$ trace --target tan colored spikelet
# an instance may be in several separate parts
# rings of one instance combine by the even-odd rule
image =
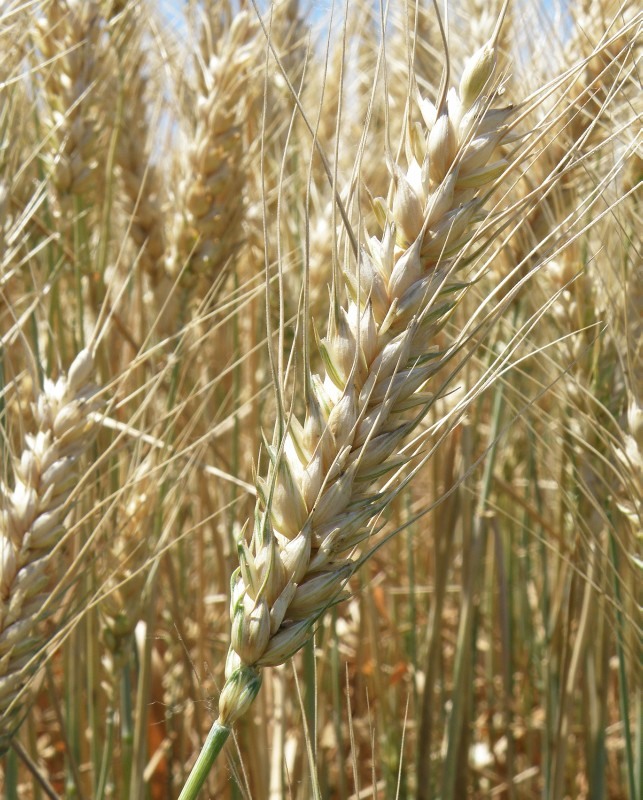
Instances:
[[[378,200],[381,234],[369,238],[359,257],[358,272],[345,274],[349,302],[345,308],[331,304],[327,335],[318,341],[325,372],[311,379],[305,420],[290,419],[285,435],[268,447],[270,465],[267,476],[258,483],[258,501],[251,543],[239,542],[240,568],[232,578],[231,620],[231,650],[226,669],[228,681],[221,698],[219,724],[231,726],[257,691],[261,667],[282,663],[302,646],[326,607],[339,599],[354,568],[354,547],[369,534],[369,523],[388,501],[376,488],[379,479],[401,463],[392,457],[414,424],[407,411],[409,399],[449,357],[431,355],[431,341],[443,326],[466,286],[453,275],[481,216],[481,195],[507,166],[505,161],[494,154],[511,116],[511,109],[489,109],[489,100],[494,94],[491,66],[495,65],[495,45],[491,41],[474,57],[462,83],[466,104],[453,88],[437,108],[426,99],[419,100],[425,126],[423,136],[415,140],[406,170],[390,163],[390,198]]]
[[[562,497],[559,501],[572,525],[563,535],[560,546],[574,552],[575,567],[588,589],[594,591],[592,570],[596,549],[618,542],[618,554],[613,557],[618,577],[617,588],[603,576],[597,579],[606,596],[613,590],[622,613],[629,619],[636,618],[636,588],[642,563],[638,557],[643,518],[640,408],[641,376],[640,361],[640,313],[630,316],[628,305],[637,294],[640,309],[640,275],[633,255],[628,258],[622,246],[635,228],[634,196],[622,197],[622,186],[618,180],[600,196],[612,211],[608,222],[584,233],[582,240],[569,245],[564,252],[543,267],[534,301],[536,309],[544,297],[550,299],[550,327],[559,333],[558,348],[563,360],[557,365],[560,407],[549,409],[547,432],[561,426],[561,474],[572,476],[577,490],[571,497]],[[563,698],[561,717],[565,723],[556,746],[555,775],[556,794],[562,792],[566,759],[573,746],[567,728],[569,698]],[[581,673],[576,658],[566,665],[569,692],[577,688]],[[609,645],[601,631],[588,650],[588,660]],[[550,217],[556,226],[556,211],[565,206],[552,200]],[[631,640],[632,655],[637,649]]]
[[[24,211],[35,201],[33,187],[37,172],[36,160],[32,156],[31,133],[31,101],[23,84],[15,82],[15,76],[4,72],[0,74],[0,83],[6,84],[0,91],[0,290],[3,294],[0,303],[3,307],[0,311],[0,327],[4,333],[13,323],[13,318],[9,321],[7,311],[10,307],[16,310],[24,307],[29,296],[24,273],[19,267],[24,245],[27,240],[26,232],[30,229],[33,214]],[[5,47],[6,41],[0,40],[0,48]]]
[[[308,26],[301,14],[301,5],[299,0],[277,0],[272,5],[271,11],[272,17],[270,30],[272,43],[278,54],[282,65],[291,83],[296,86],[300,80],[305,61],[308,33]]]
[[[417,84],[423,96],[433,97],[438,96],[442,62],[442,47],[438,23],[432,8],[418,3],[401,3],[401,8],[394,8],[392,23],[394,27],[387,50],[387,57],[396,80],[389,81],[387,102],[389,106],[389,134],[393,142],[399,138],[401,123],[404,119],[409,98],[409,88]],[[469,0],[452,11],[459,19],[457,29],[467,33],[453,38],[449,45],[449,56],[452,67],[459,62],[465,63],[463,78],[465,78],[472,50],[476,50],[486,43],[492,33],[502,4],[501,0],[486,3],[482,0]],[[366,183],[372,189],[377,186],[377,170],[382,144],[376,137],[369,141],[369,151],[362,165],[363,175],[368,177]],[[502,43],[510,26],[505,19],[493,51],[503,50]],[[439,164],[433,161],[431,169],[439,170]],[[460,91],[461,98],[465,103],[465,95]]]
[[[84,349],[78,354],[67,374],[54,381],[47,379],[35,405],[36,432],[25,436],[23,452],[13,461],[11,483],[2,482],[0,489],[0,750],[5,748],[17,722],[25,691],[43,656],[46,643],[42,626],[46,615],[59,609],[47,608],[52,589],[62,572],[52,552],[66,534],[65,519],[69,511],[67,501],[77,482],[79,461],[92,439],[93,425],[91,414],[97,408],[96,389],[92,384],[93,356]]]

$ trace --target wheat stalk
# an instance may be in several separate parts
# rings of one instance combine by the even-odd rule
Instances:
[[[67,501],[75,487],[79,460],[91,441],[93,426],[91,415],[97,406],[96,389],[90,382],[93,371],[93,358],[88,350],[82,350],[74,360],[67,375],[53,381],[46,379],[34,409],[36,432],[25,436],[23,452],[14,460],[12,485],[0,483],[1,508],[0,513],[0,752],[5,749],[18,724],[26,687],[38,668],[47,641],[43,627],[44,616],[52,613],[52,583],[61,573],[54,551],[66,534],[65,519],[69,510]]]
[[[375,482],[405,460],[394,455],[427,408],[427,395],[420,391],[430,377],[454,355],[452,350],[441,356],[431,351],[432,342],[467,287],[453,275],[482,218],[483,195],[509,167],[503,158],[491,160],[506,131],[512,108],[490,108],[495,89],[497,27],[493,37],[467,62],[458,92],[444,88],[437,107],[420,97],[419,103],[426,129],[411,132],[406,172],[390,160],[391,188],[388,200],[378,199],[373,204],[383,229],[381,235],[370,237],[359,255],[358,274],[344,273],[349,302],[343,307],[333,293],[326,337],[317,341],[326,373],[311,376],[305,387],[306,419],[284,414],[276,428],[273,444],[266,447],[271,461],[266,478],[258,480],[258,501],[250,546],[241,538],[238,545],[240,564],[231,579],[231,646],[226,666],[226,681],[219,700],[219,716],[180,798],[194,797],[232,726],[247,711],[260,689],[262,668],[282,664],[308,640],[319,617],[339,597],[355,567],[354,548],[369,535],[369,523],[384,506],[389,496],[375,491]]]

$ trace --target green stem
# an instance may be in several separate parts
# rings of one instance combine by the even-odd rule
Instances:
[[[315,756],[317,751],[316,720],[316,702],[317,698],[316,685],[315,643],[313,638],[303,647],[304,677],[304,707],[306,719],[310,737],[313,756]]]
[[[125,793],[123,800],[129,800],[130,794],[133,757],[134,726],[133,719],[132,694],[132,686],[130,674],[129,658],[123,668],[121,676],[121,690],[120,694],[121,706],[121,751],[122,773],[122,786]],[[134,648],[130,647],[130,651]]]
[[[141,658],[137,685],[135,723],[131,748],[132,758],[127,766],[130,772],[129,798],[145,798],[145,779],[144,775],[147,755],[147,733],[150,691],[152,671],[152,646],[153,636],[146,636]],[[156,560],[151,568],[146,589],[149,593],[145,601],[147,606],[145,615],[146,631],[154,630],[155,615],[156,581],[160,561]],[[162,515],[162,505],[157,515],[159,519]]]
[[[332,637],[330,656],[330,661],[332,696],[333,721],[339,754],[343,751],[344,736],[342,726],[342,690],[340,657],[338,645],[337,618],[337,609],[335,605],[332,610],[332,623],[331,627]],[[347,797],[346,777],[343,769],[338,769],[339,797]]]
[[[5,787],[7,800],[19,800],[18,790],[17,789],[19,777],[18,774],[18,767],[16,754],[14,750],[8,750],[4,755],[4,767]]]
[[[16,755],[23,763],[34,779],[36,793],[39,797],[41,788],[51,800],[61,800],[47,779],[42,773],[39,767],[22,745],[17,737],[14,736],[11,741],[12,751],[6,755]],[[7,789],[12,793],[7,795],[7,800],[14,800],[14,795],[8,782],[7,783]],[[11,760],[7,758],[7,763],[8,767],[6,775],[8,781],[11,777],[9,771]],[[15,800],[18,800],[20,795],[16,791]]]
[[[248,709],[254,701],[261,687],[261,671],[257,667],[241,664],[237,669],[233,670],[226,680],[219,699],[219,717],[212,726],[205,743],[179,797],[179,800],[195,800],[224,744],[227,739],[234,724]]]
[[[638,796],[637,791],[634,761],[634,751],[633,747],[628,704],[629,693],[625,660],[625,644],[623,638],[625,623],[622,607],[621,591],[619,581],[619,574],[618,553],[614,536],[610,531],[610,555],[613,567],[614,585],[614,590],[616,598],[616,638],[618,662],[618,672],[620,688],[619,699],[625,746],[625,756],[627,780],[629,796],[633,798]]]
[[[80,668],[76,654],[80,651],[79,640],[80,630],[76,629],[71,632],[68,642],[68,651],[66,655],[67,663],[65,674],[68,678],[65,691],[65,720],[68,732],[69,746],[68,759],[77,765],[81,762],[80,729],[79,711],[82,703],[81,692]],[[65,782],[65,796],[71,800],[78,798],[80,788],[76,781],[78,773],[72,766],[68,764]]]
[[[104,800],[106,793],[108,784],[113,752],[114,736],[115,710],[111,702],[106,712],[106,735],[100,767],[97,777],[95,796],[95,800]]]
[[[179,800],[196,800],[199,792],[205,782],[210,771],[215,761],[222,749],[232,729],[220,724],[217,719],[212,726],[202,749],[179,796]]]
[[[95,798],[100,800],[101,796],[98,787],[102,772],[102,763],[100,741],[103,732],[99,730],[99,721],[103,715],[97,707],[98,700],[94,694],[94,687],[100,686],[100,666],[96,663],[98,656],[92,631],[98,629],[95,617],[96,609],[90,609],[85,619],[85,629],[80,635],[85,637],[84,647],[86,659],[85,667],[87,679],[87,686],[93,690],[88,693],[86,706],[87,710],[87,727],[90,732],[90,747],[93,770],[92,778]],[[94,579],[93,570],[89,569],[84,579],[86,596],[94,596]],[[108,742],[103,749],[106,754],[108,753]],[[110,721],[107,726],[111,730]],[[106,715],[109,721],[109,711]]]

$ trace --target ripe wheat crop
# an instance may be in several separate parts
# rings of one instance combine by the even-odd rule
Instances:
[[[266,3],[196,0],[173,4],[107,0],[40,0],[4,3],[0,10],[0,475],[0,795],[9,799],[384,798],[636,798],[641,782],[640,604],[643,395],[640,212],[641,151],[640,10],[629,0],[395,2],[306,8],[295,0]]]

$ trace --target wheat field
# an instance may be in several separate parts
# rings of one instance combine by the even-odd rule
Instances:
[[[641,252],[641,9],[632,0],[410,0],[325,2],[218,0],[5,0],[0,7],[0,797],[10,800],[204,800],[439,800],[637,800],[643,778],[640,595],[643,518],[643,274]]]

